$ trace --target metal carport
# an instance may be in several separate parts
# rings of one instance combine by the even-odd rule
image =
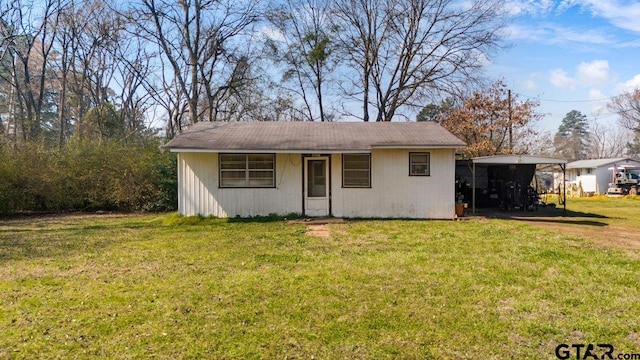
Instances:
[[[519,165],[526,164],[531,165],[548,164],[559,165],[563,172],[563,185],[566,181],[566,160],[554,158],[523,155],[494,155],[496,156],[477,157],[472,159],[472,213],[475,214],[476,200],[476,164],[489,165]],[[564,211],[563,214],[566,215],[566,187],[563,186]]]

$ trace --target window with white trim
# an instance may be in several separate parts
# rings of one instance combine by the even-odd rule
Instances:
[[[409,176],[430,176],[430,153],[426,152],[421,153],[409,153]]]
[[[368,154],[343,154],[342,161],[342,185],[346,188],[371,188],[371,179],[370,175],[371,171],[371,155],[367,153]]]
[[[237,187],[241,188],[254,187],[258,188],[263,187],[267,188],[275,186],[275,154],[219,154],[219,177],[220,181],[219,184],[221,188],[230,188]]]

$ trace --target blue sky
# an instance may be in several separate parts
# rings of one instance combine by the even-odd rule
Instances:
[[[559,1],[543,0],[514,0],[505,2],[506,10],[512,15],[506,30],[510,47],[496,54],[487,69],[491,78],[502,78],[512,91],[522,99],[532,98],[540,101],[539,112],[546,116],[537,126],[538,130],[555,133],[563,117],[570,111],[575,109],[586,115],[590,121],[597,119],[598,123],[605,125],[615,125],[617,117],[605,108],[608,100],[624,91],[640,88],[640,1],[618,0],[563,0]]]

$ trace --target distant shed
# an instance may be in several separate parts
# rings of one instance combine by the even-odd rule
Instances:
[[[512,180],[517,181],[528,186],[535,173],[536,166],[548,164],[557,165],[562,169],[563,175],[563,179],[566,173],[566,160],[554,158],[523,155],[495,155],[497,156],[477,157],[471,159],[472,167],[472,182],[471,186],[472,192],[472,210],[475,214],[476,202],[476,194],[477,182],[476,176],[478,172],[478,168],[482,168],[481,172],[487,176],[486,180],[483,185],[489,186],[491,182]],[[566,199],[563,207],[566,214]]]
[[[613,182],[613,168],[625,167],[629,169],[640,169],[640,161],[630,158],[621,158],[588,159],[571,162],[566,164],[566,180],[571,183],[582,186],[584,193],[590,194],[606,194],[609,183]]]

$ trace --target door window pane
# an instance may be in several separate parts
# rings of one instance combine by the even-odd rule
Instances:
[[[308,160],[308,170],[307,168],[308,174],[307,179],[308,197],[326,197],[326,189],[327,185],[326,180],[326,160]]]

